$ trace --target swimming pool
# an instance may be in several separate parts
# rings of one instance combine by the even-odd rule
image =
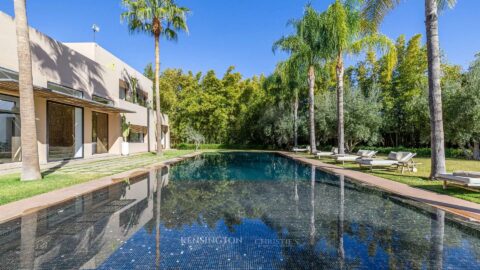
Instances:
[[[334,176],[288,158],[272,153],[238,152],[208,153],[128,179],[119,183],[5,223],[0,225],[0,269],[233,269],[437,269],[480,269],[480,232],[478,226],[454,221],[444,212],[398,197],[354,183],[340,176]]]

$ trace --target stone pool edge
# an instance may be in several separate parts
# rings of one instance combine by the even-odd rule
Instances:
[[[5,204],[0,206],[0,223],[4,223],[27,214],[44,209],[56,204],[64,202],[76,197],[93,192],[100,189],[116,184],[124,179],[140,175],[150,171],[150,170],[177,163],[186,159],[192,158],[203,153],[203,151],[196,152],[187,154],[177,157],[154,163],[127,171],[78,184],[40,194],[27,198]]]
[[[441,194],[409,186],[405,184],[357,171],[350,170],[339,166],[324,163],[319,160],[303,157],[291,152],[279,151],[274,151],[281,155],[303,163],[305,164],[312,165],[321,170],[330,173],[342,175],[349,179],[359,183],[374,187],[418,202],[424,203],[432,207],[440,209],[452,214],[459,216],[473,222],[480,223],[480,204]]]

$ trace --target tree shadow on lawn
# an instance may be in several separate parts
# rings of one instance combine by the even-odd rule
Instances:
[[[42,177],[45,177],[55,172],[63,167],[70,162],[68,160],[64,160],[52,167],[47,169],[46,171],[42,172]]]

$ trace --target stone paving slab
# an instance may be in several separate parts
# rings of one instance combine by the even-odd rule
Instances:
[[[134,177],[166,165],[175,163],[201,154],[201,152],[197,152],[170,159],[161,161],[153,164],[150,157],[150,163],[146,166],[140,166],[134,169],[83,183],[56,190],[41,194],[31,197],[0,206],[0,223],[8,221],[39,210],[44,209],[56,204],[70,200],[74,198],[106,187],[118,183],[119,179],[124,179]],[[132,166],[131,162],[127,165]],[[81,164],[84,166],[88,164]],[[135,165],[139,163],[132,164]]]
[[[409,186],[405,184],[389,180],[365,173],[346,169],[342,167],[324,163],[318,160],[303,157],[290,152],[285,152],[279,151],[278,153],[304,163],[316,166],[317,168],[334,174],[343,175],[351,180],[359,182],[385,190],[392,193],[418,201],[468,219],[476,222],[480,222],[480,204],[441,194]]]

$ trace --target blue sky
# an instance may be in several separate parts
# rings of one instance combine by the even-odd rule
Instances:
[[[192,11],[188,19],[190,35],[181,35],[177,43],[162,41],[161,56],[162,68],[173,67],[196,72],[212,69],[221,75],[231,64],[246,77],[261,73],[268,74],[272,72],[276,63],[286,56],[280,53],[273,55],[271,48],[273,42],[291,30],[286,27],[288,19],[301,17],[305,3],[310,2],[320,11],[325,9],[332,0],[217,0],[178,0],[179,4],[189,7]],[[146,35],[138,34],[130,35],[125,24],[120,22],[121,5],[119,0],[84,0],[80,1],[50,0],[33,1],[27,2],[30,25],[58,40],[66,42],[84,42],[93,40],[91,25],[95,22],[101,29],[97,36],[98,43],[137,69],[141,71],[146,64],[153,61],[153,39]],[[478,29],[478,16],[480,9],[480,0],[460,0],[454,10],[443,11],[440,20],[440,38],[441,46],[449,62],[461,65],[466,69],[480,48],[480,33]],[[418,33],[425,33],[423,0],[405,0],[400,7],[388,15],[382,26],[382,32],[394,39],[400,34],[404,34],[408,37]],[[13,15],[13,0],[0,1],[0,10]]]

